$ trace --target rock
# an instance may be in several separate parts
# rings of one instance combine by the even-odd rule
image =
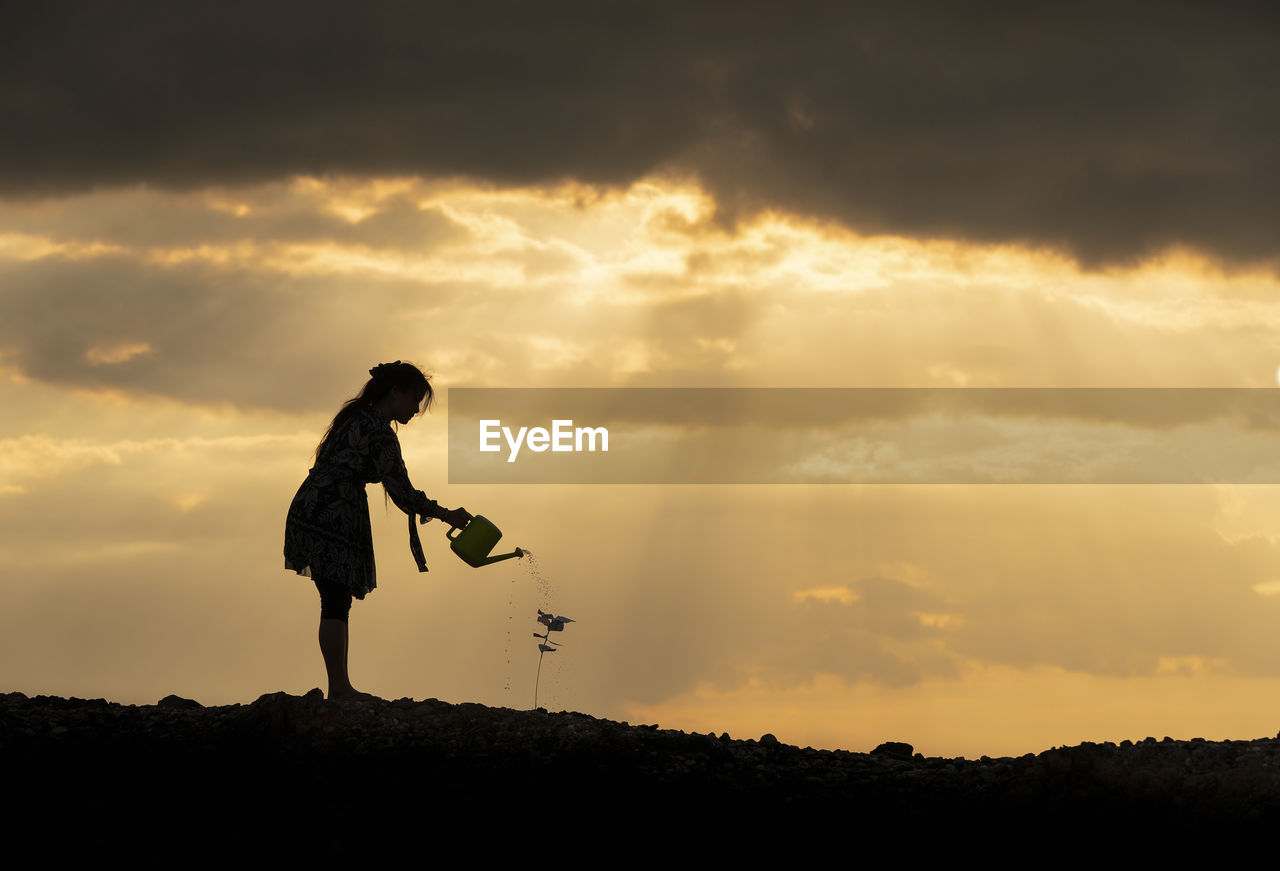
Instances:
[[[157,704],[157,707],[169,709],[199,709],[204,707],[200,703],[194,700],[181,697],[175,694],[171,694],[161,699]]]
[[[889,741],[890,742],[883,742],[870,752],[874,755],[881,755],[904,759],[911,759],[914,752],[913,746],[910,743]]]

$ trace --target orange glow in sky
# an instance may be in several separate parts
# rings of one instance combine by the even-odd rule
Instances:
[[[537,607],[575,618],[574,633],[543,671],[539,703],[613,718],[855,750],[904,739],[926,754],[1009,755],[1070,743],[1154,736],[1244,738],[1274,731],[1269,703],[1280,677],[1280,498],[1269,487],[837,486],[460,486],[446,481],[449,386],[1030,387],[1271,387],[1277,375],[1280,286],[1269,273],[1225,269],[1185,250],[1123,268],[1088,271],[1055,251],[856,233],[774,210],[733,228],[716,223],[710,194],[657,176],[623,189],[478,187],[454,180],[312,178],[174,193],[143,187],[0,202],[0,258],[7,305],[0,334],[0,546],[6,607],[0,621],[0,687],[146,704],[172,692],[213,705],[323,685],[314,588],[282,569],[283,516],[325,426],[375,362],[405,358],[433,371],[440,405],[399,432],[412,481],[432,497],[493,519],[510,545],[533,549],[545,578],[539,585],[519,560],[474,570],[451,556],[438,523],[423,531],[431,573],[418,575],[402,539],[402,517],[370,488],[380,588],[352,611],[352,679],[375,694],[529,707],[537,656],[530,629]]]

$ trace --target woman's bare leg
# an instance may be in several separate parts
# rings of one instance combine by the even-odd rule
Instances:
[[[349,631],[347,622],[338,619],[322,618],[319,625],[318,638],[328,677],[329,688],[328,695],[329,700],[358,699],[374,698],[369,694],[360,692],[354,689],[350,683],[348,671]]]

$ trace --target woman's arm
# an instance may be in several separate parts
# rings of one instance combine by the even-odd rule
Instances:
[[[441,509],[435,501],[430,499],[421,491],[414,489],[409,479],[397,438],[389,428],[383,432],[377,432],[371,437],[370,446],[376,472],[379,480],[394,503],[407,514],[418,514],[430,517],[440,516]]]
[[[375,434],[371,444],[378,475],[392,501],[406,514],[419,515],[428,519],[441,519],[456,527],[465,527],[473,517],[464,508],[446,509],[420,491],[414,489],[408,477],[398,440],[389,429],[384,433]]]

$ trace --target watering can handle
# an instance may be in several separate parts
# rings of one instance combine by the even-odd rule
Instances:
[[[446,536],[451,542],[456,538],[456,534],[460,534],[463,528],[457,527],[450,527],[450,529],[446,531]]]

